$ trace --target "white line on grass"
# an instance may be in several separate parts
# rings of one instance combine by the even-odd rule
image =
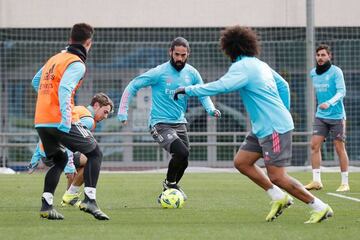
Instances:
[[[354,201],[359,202],[360,202],[360,199],[352,197],[345,196],[340,194],[332,193],[328,193],[326,194],[334,196],[336,197],[343,198]]]

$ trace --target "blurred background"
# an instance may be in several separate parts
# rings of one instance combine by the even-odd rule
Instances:
[[[316,104],[309,72],[315,65],[314,50],[319,43],[329,44],[333,51],[333,63],[343,69],[347,91],[344,101],[347,114],[347,150],[352,165],[360,165],[360,63],[360,19],[358,15],[359,6],[356,0],[339,1],[335,0],[248,0],[238,1],[232,0],[184,1],[106,0],[100,2],[95,0],[49,1],[42,0],[22,1],[0,0],[0,167],[8,167],[18,171],[25,170],[36,146],[38,139],[33,123],[36,95],[31,85],[32,78],[49,57],[66,47],[71,26],[79,22],[87,22],[95,27],[94,43],[87,62],[87,72],[85,80],[76,97],[76,105],[88,105],[93,95],[101,91],[109,95],[115,103],[115,113],[108,119],[99,124],[94,132],[104,153],[103,170],[131,170],[161,168],[167,166],[169,156],[154,143],[148,131],[148,115],[151,105],[151,89],[142,89],[131,103],[128,126],[122,127],[116,117],[119,103],[123,90],[134,77],[168,60],[169,41],[178,36],[182,36],[189,40],[192,52],[188,62],[200,71],[205,83],[216,80],[225,73],[231,63],[219,49],[219,33],[224,27],[237,24],[253,27],[260,36],[262,49],[260,57],[287,80],[290,86],[292,106],[291,111],[295,124],[292,166],[309,165],[309,143]],[[191,98],[187,115],[191,145],[190,166],[223,167],[233,167],[232,159],[250,127],[247,115],[238,93],[228,94],[211,97],[224,116],[219,120],[209,117],[196,98]],[[322,149],[324,165],[338,165],[331,138]]]

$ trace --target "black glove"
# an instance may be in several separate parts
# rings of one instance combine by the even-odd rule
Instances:
[[[174,94],[174,98],[173,98],[176,102],[178,99],[178,95],[181,94],[187,94],[185,92],[185,88],[183,87],[181,87],[177,89],[176,90]]]

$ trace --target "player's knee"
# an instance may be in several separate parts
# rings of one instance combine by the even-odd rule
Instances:
[[[188,166],[188,158],[185,158],[184,162],[183,160],[183,167],[185,170]]]
[[[181,158],[179,159],[187,160],[187,159],[189,155],[189,150],[187,146],[179,139],[177,139],[171,144],[170,149],[170,153],[174,154],[176,158]]]
[[[90,152],[85,154],[86,157],[89,161],[93,159],[97,161],[100,161],[101,163],[103,156],[102,151],[100,149],[98,145],[97,144],[94,150]]]
[[[345,151],[345,145],[343,141],[341,140],[334,140],[334,146],[337,151]]]
[[[54,164],[54,165],[58,166],[62,169],[64,169],[68,161],[68,156],[66,152],[59,150],[54,154],[50,157],[50,158]]]
[[[244,174],[246,172],[247,166],[239,159],[235,157],[234,160],[234,167],[240,172]]]
[[[278,174],[268,173],[268,176],[271,182],[276,185],[278,186],[282,186],[283,184],[283,180],[284,180],[283,176]]]
[[[320,151],[321,145],[322,144],[311,144],[311,149],[312,153],[318,153]]]

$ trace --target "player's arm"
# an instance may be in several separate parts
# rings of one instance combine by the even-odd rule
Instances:
[[[123,93],[121,99],[119,106],[118,115],[117,113],[118,119],[125,124],[128,118],[128,112],[129,104],[131,103],[132,99],[140,89],[146,87],[151,86],[156,84],[158,80],[158,68],[154,68],[135,78],[128,84]]]
[[[38,92],[38,90],[39,86],[42,73],[43,67],[36,73],[37,74],[33,77],[32,81],[32,85],[36,92]]]
[[[61,79],[58,92],[59,98],[60,109],[62,117],[61,123],[58,128],[59,130],[67,133],[70,131],[71,125],[71,96],[75,88],[79,82],[84,76],[86,68],[84,64],[80,62],[74,62],[68,66]]]
[[[272,70],[273,77],[274,77],[278,92],[283,103],[288,110],[290,110],[290,98],[291,100],[289,85],[284,78],[280,77],[282,76],[276,72],[277,71]]]
[[[218,80],[210,83],[204,84],[199,84],[191,86],[186,87],[183,89],[185,94],[189,96],[199,96],[197,97],[206,96],[211,96],[236,91],[243,87],[248,83],[248,79],[246,75],[232,66],[226,74]]]
[[[213,116],[219,118],[221,117],[221,112],[217,109],[215,107],[210,97],[208,96],[203,96],[205,97],[200,97],[198,98],[202,105],[205,109],[207,113],[211,116]],[[200,74],[196,71],[194,71],[194,85],[199,84],[204,84],[203,79],[202,79]]]
[[[81,124],[89,130],[92,131],[95,125],[95,123],[94,118],[93,118],[89,116],[90,117],[82,117],[80,120]]]
[[[340,70],[336,72],[336,77],[335,81],[336,87],[336,93],[332,98],[327,101],[328,104],[332,106],[336,105],[338,102],[344,98],[346,94],[346,90],[344,78],[343,74],[341,70]]]
[[[34,153],[33,154],[30,163],[28,167],[28,173],[31,174],[38,166],[40,162],[41,158],[46,157],[45,154],[40,149],[39,143],[38,143]]]

